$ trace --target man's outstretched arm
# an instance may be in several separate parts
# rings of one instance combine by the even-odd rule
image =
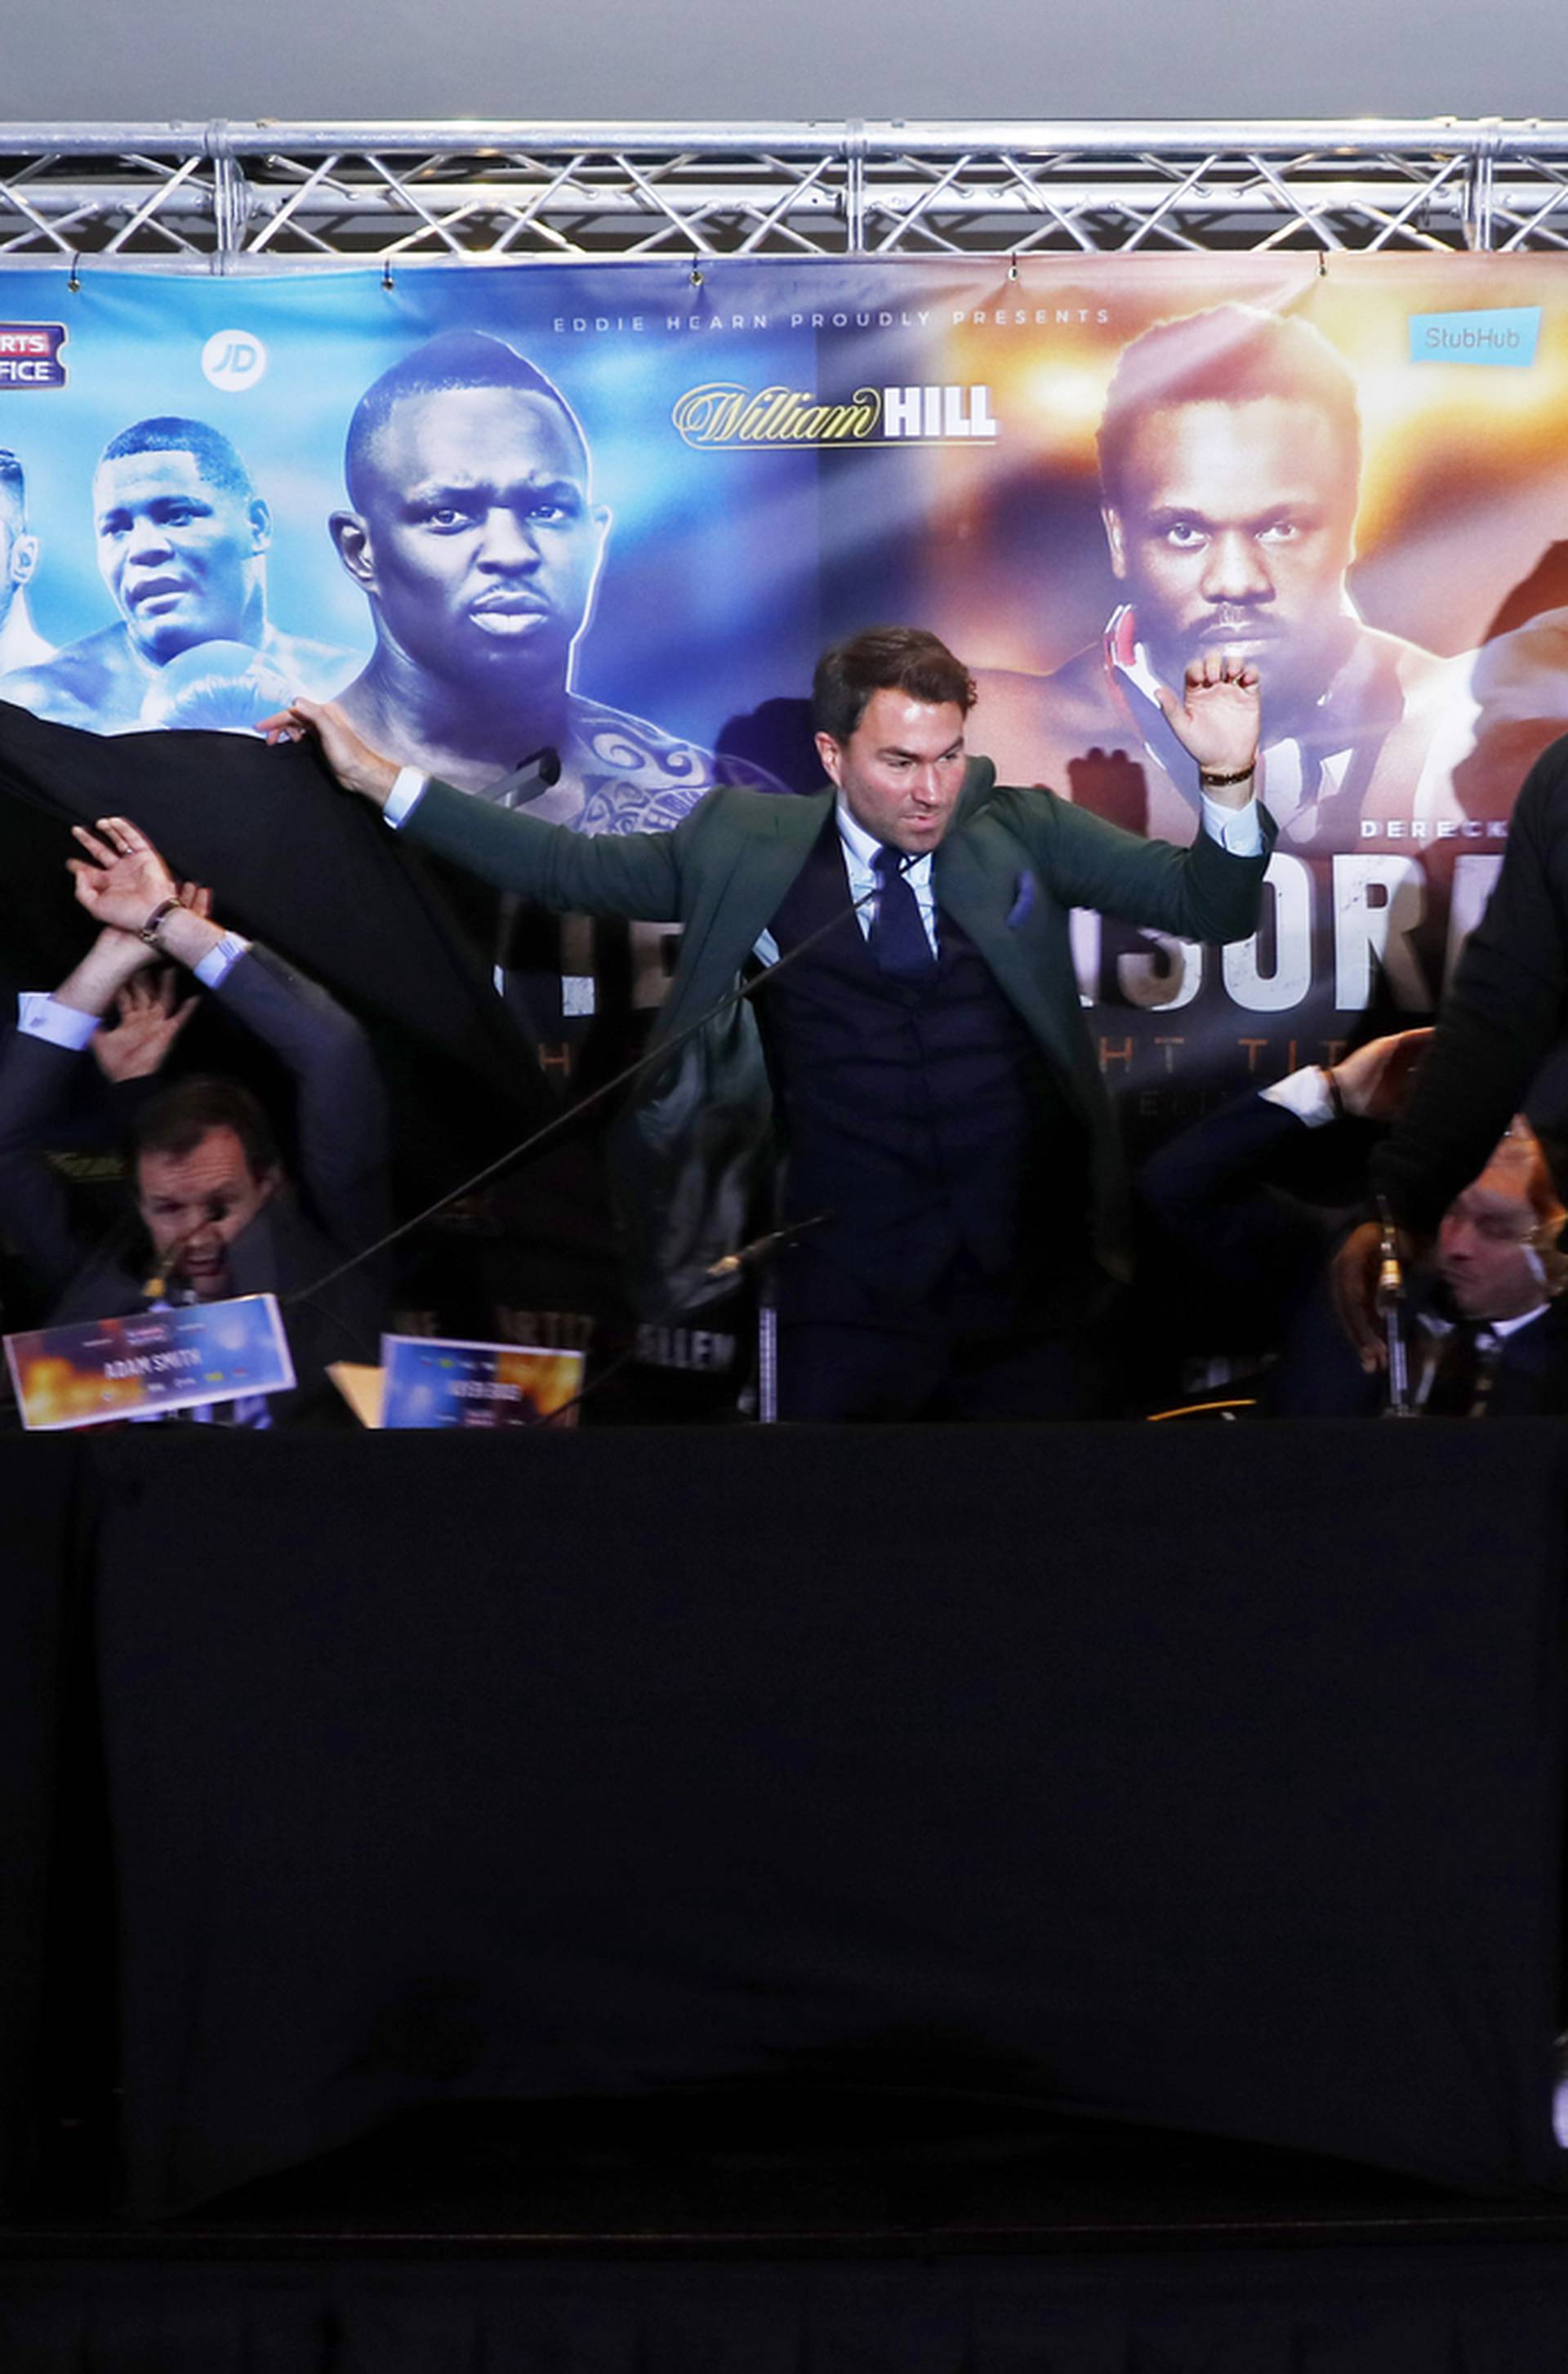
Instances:
[[[313,736],[342,788],[370,802],[414,842],[495,886],[552,911],[613,914],[653,922],[679,922],[679,828],[669,833],[585,836],[401,768],[364,742],[336,703],[299,699],[258,728],[272,742]]]
[[[159,994],[136,1002],[136,1012],[125,1019],[127,995],[153,953],[132,934],[108,926],[53,993],[27,993],[19,1003],[18,1024],[0,1054],[0,1217],[47,1300],[57,1299],[89,1257],[93,1248],[74,1230],[65,1190],[42,1150],[67,1112],[85,1052],[106,1039],[136,1042],[112,1059],[100,1052],[100,1066],[111,1081],[155,1073],[195,1005],[192,999],[180,1005]],[[106,1018],[119,1007],[122,1019],[112,1026]]]
[[[291,1075],[295,1093],[302,1185],[315,1217],[334,1242],[344,1247],[372,1241],[387,1226],[388,1126],[384,1089],[363,1029],[320,985],[211,918],[209,900],[176,885],[158,851],[135,824],[124,817],[107,817],[93,830],[73,828],[86,857],[70,862],[80,904],[146,960],[148,946],[187,967],[246,1028],[272,1050]]]

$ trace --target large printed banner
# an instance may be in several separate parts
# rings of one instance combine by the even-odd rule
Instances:
[[[1281,828],[1259,934],[1220,954],[1084,916],[1076,952],[1102,1059],[1138,1139],[1160,1134],[1217,1090],[1319,1058],[1377,1015],[1385,1028],[1428,1013],[1494,878],[1523,767],[1568,722],[1568,258],[1375,258],[940,260],[426,270],[385,281],[378,269],[210,282],[112,274],[0,276],[0,699],[96,731],[248,725],[294,688],[338,694],[371,741],[482,796],[521,758],[548,749],[560,770],[531,805],[584,833],[668,828],[722,775],[798,791],[818,782],[804,698],[819,648],[863,625],[901,619],[935,627],[976,672],[981,696],[969,737],[1008,781],[1043,782],[1137,832],[1190,839],[1197,788],[1153,699],[1192,654],[1224,642],[1255,652],[1266,684],[1265,796]],[[547,1068],[567,1074],[586,1033],[646,1014],[668,975],[666,934],[487,917],[498,981]]]

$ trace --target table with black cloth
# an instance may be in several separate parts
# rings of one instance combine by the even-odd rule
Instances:
[[[1565,1438],[1551,1425],[631,1431],[312,1438],[195,1430],[107,1437],[77,1450],[94,1481],[97,1678],[121,1927],[120,1989],[130,2206],[161,2213],[337,2146],[397,2111],[445,2101],[622,2095],[721,2080],[922,2085],[1344,2156],[1473,2189],[1556,2182],[1550,2119],[1562,1785],[1560,1638]],[[30,1562],[51,1557],[49,1443],[0,1445],[11,1506],[41,1494]]]
[[[25,2192],[37,2171],[45,2086],[44,2058],[54,1986],[65,1974],[50,1967],[51,1946],[59,1942],[66,1963],[73,1956],[58,1936],[59,1890],[80,1846],[70,1819],[72,1756],[79,1756],[86,1709],[84,1631],[88,1517],[84,1516],[83,1456],[74,1441],[6,1444],[0,1501],[0,2205]],[[78,1907],[69,1923],[73,1945],[91,1925]]]

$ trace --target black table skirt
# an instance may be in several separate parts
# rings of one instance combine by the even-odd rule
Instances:
[[[942,2089],[1352,2157],[1472,2189],[1555,2182],[1550,2112],[1560,1833],[1563,1433],[1532,1422],[1512,1426],[813,1430],[301,1439],[184,1433],[105,1438],[83,1451],[100,1497],[94,1573],[100,1698],[121,1923],[121,2004],[131,2204],[164,2212],[339,2145],[397,2110],[445,2100],[624,2095],[723,2080]],[[6,1474],[26,1498],[50,1445],[6,1444]]]
[[[77,1813],[84,1789],[96,1794],[99,1787],[86,1634],[90,1517],[83,1507],[87,1460],[77,1442],[51,1440],[6,1446],[0,1487],[0,2204],[26,2191],[35,2173],[48,2073],[46,2063],[61,1993],[77,1983],[77,1946],[94,1926],[87,1907],[65,1903],[77,1872],[85,1886],[101,1884],[100,1865],[88,1881]]]

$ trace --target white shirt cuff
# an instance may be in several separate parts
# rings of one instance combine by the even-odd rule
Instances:
[[[223,937],[192,970],[195,978],[208,989],[217,990],[242,957],[248,952],[252,943],[237,933],[225,932]]]
[[[406,765],[399,771],[382,810],[383,821],[393,829],[400,829],[424,792],[428,779],[424,771]]]
[[[1326,1073],[1320,1067],[1309,1066],[1295,1072],[1260,1092],[1263,1099],[1291,1111],[1309,1128],[1315,1128],[1334,1121],[1336,1114]]]
[[[1262,853],[1265,845],[1256,796],[1239,809],[1228,807],[1207,793],[1201,794],[1202,829],[1228,852],[1244,858]]]
[[[51,994],[41,993],[20,993],[18,1003],[18,1028],[20,1032],[76,1052],[88,1047],[102,1018],[61,1004]]]

